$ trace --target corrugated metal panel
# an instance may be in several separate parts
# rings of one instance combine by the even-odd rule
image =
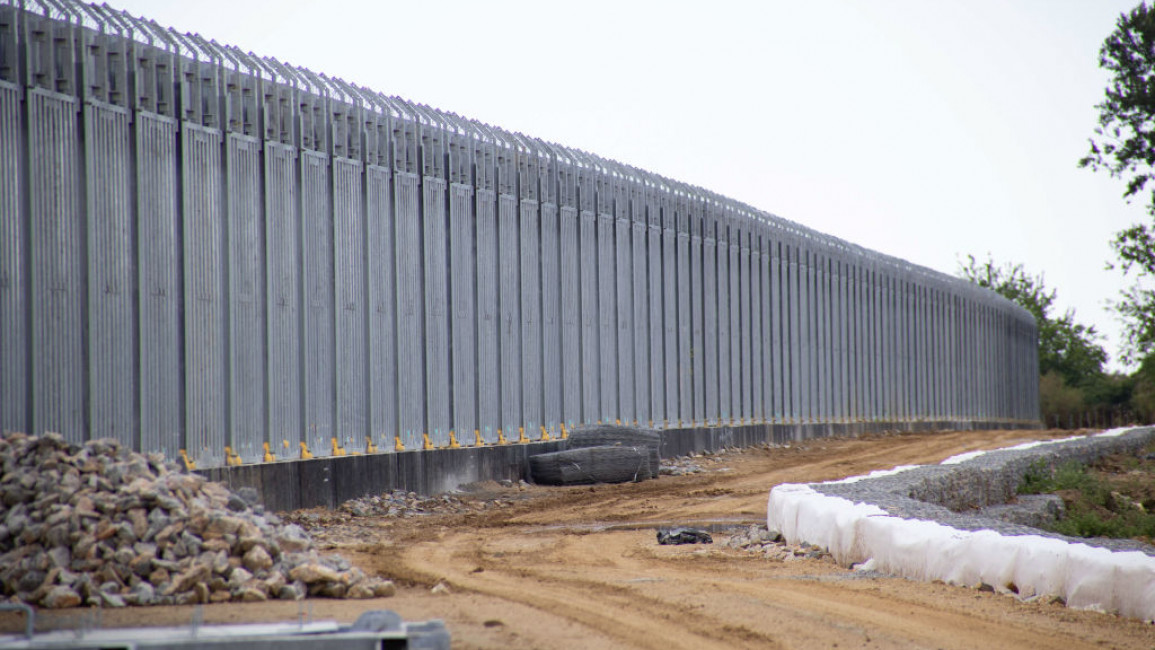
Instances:
[[[707,423],[712,424],[718,421],[719,398],[718,393],[718,333],[717,246],[712,231],[704,236],[702,249],[703,287],[703,329],[704,347],[703,388],[705,395],[704,418]]]
[[[425,380],[422,271],[421,258],[422,245],[419,206],[420,197],[418,175],[395,170],[393,174],[394,184],[395,246],[397,293],[398,381],[399,432],[403,445],[408,449],[420,448],[423,442],[422,435],[425,431]]]
[[[817,397],[816,392],[818,357],[817,343],[819,327],[815,317],[817,308],[815,254],[812,250],[800,251],[800,279],[801,283],[800,298],[800,327],[798,332],[802,345],[800,366],[802,373],[801,417],[807,422],[815,422],[818,416],[816,405]]]
[[[499,329],[500,315],[498,297],[498,253],[496,211],[496,194],[491,190],[478,188],[475,192],[476,230],[477,322],[478,377],[478,425],[486,443],[497,442],[497,430],[501,427],[499,362]]]
[[[89,436],[96,438],[114,438],[129,447],[135,445],[138,429],[136,402],[137,380],[136,351],[136,256],[133,235],[132,158],[129,114],[127,109],[88,101],[84,106],[86,206],[87,210],[88,346],[89,354]]]
[[[781,306],[783,298],[780,243],[767,233],[765,240],[764,255],[767,260],[764,314],[769,318],[768,337],[768,354],[766,362],[770,375],[764,384],[766,405],[770,419],[774,422],[781,422],[783,417],[783,396],[788,389],[782,371],[784,353],[781,340],[782,322]]]
[[[829,344],[830,324],[828,272],[829,258],[823,255],[813,258],[816,263],[814,267],[814,302],[815,368],[813,389],[815,417],[821,421],[827,421],[830,415],[829,401],[831,392],[829,366]]]
[[[565,423],[571,428],[582,421],[582,366],[581,325],[582,313],[579,241],[579,223],[577,207],[563,206],[560,210],[560,306],[562,354],[561,358],[563,414]]]
[[[302,232],[304,304],[304,356],[305,440],[314,453],[331,448],[331,438],[336,436],[335,419],[336,380],[334,294],[334,238],[331,202],[329,157],[321,153],[305,150],[300,153],[302,212]]]
[[[651,217],[647,232],[648,242],[647,247],[649,310],[648,352],[650,369],[651,418],[656,425],[663,425],[670,420],[672,407],[668,409],[669,390],[673,383],[667,371],[669,365],[674,363],[677,357],[673,354],[666,355],[667,342],[666,337],[665,309],[663,304],[665,275],[663,271],[663,261],[668,256],[664,255],[662,229],[659,215],[655,224],[655,218]],[[657,210],[657,206],[651,206],[649,210]],[[673,259],[671,245],[669,259]]]
[[[188,456],[207,465],[220,464],[223,459],[227,428],[228,396],[227,388],[224,277],[223,178],[220,131],[186,123],[182,124],[182,195],[185,295],[186,435]]]
[[[522,422],[522,387],[520,290],[519,283],[520,279],[518,202],[517,197],[507,194],[498,194],[498,260],[500,319],[500,374],[501,396],[501,426],[507,438],[516,440],[516,433]]]
[[[647,246],[647,227],[645,221],[632,220],[631,261],[633,267],[631,277],[633,314],[631,332],[632,337],[631,346],[633,353],[633,375],[632,379],[634,411],[633,418],[644,426],[653,420],[653,412],[650,391],[651,378],[650,347],[649,299],[647,276],[648,263]]]
[[[27,178],[22,168],[24,136],[21,132],[21,106],[18,87],[0,81],[0,431],[32,431],[30,381],[29,383],[30,355],[28,319],[30,304],[28,266],[29,254],[26,216],[21,208]]]
[[[456,432],[459,441],[471,441],[473,433],[479,427],[477,413],[477,352],[476,347],[479,320],[476,308],[475,273],[476,269],[473,203],[473,189],[471,185],[455,183],[450,185],[450,200],[449,209],[450,227],[449,256],[451,272],[452,360],[453,428]]]
[[[847,325],[847,289],[844,260],[840,258],[836,261],[835,270],[834,297],[834,313],[835,317],[834,326],[835,335],[834,354],[836,385],[836,400],[835,416],[838,421],[845,422],[848,418],[848,400],[849,392],[847,379],[849,371],[847,363],[848,330]]]
[[[581,307],[581,351],[582,418],[586,425],[598,420],[601,416],[600,334],[600,324],[598,290],[598,252],[596,219],[593,211],[581,210],[580,215],[580,239],[581,281],[580,285]]]
[[[693,212],[689,212],[686,217],[690,231],[690,269],[689,276],[691,346],[688,354],[690,361],[691,377],[689,398],[693,401],[693,411],[686,423],[703,424],[707,421],[706,399],[707,387],[705,360],[707,356],[705,326],[705,302],[703,291],[706,275],[703,265],[704,259],[701,221]]]
[[[789,349],[789,378],[790,394],[788,414],[791,422],[800,422],[806,417],[803,411],[804,379],[804,366],[806,361],[803,352],[804,342],[800,331],[805,318],[804,299],[805,284],[802,278],[804,267],[801,263],[797,242],[792,242],[788,248],[787,287],[787,300],[789,304],[788,327],[784,332],[784,343]]]
[[[446,205],[447,182],[441,177],[422,176],[424,238],[425,325],[426,393],[428,417],[426,430],[435,446],[448,445],[451,422],[450,409],[449,316],[448,239]]]
[[[849,267],[848,288],[848,353],[856,355],[850,362],[848,379],[849,385],[848,418],[855,422],[864,420],[866,402],[865,369],[867,365],[869,352],[864,335],[866,325],[863,304],[863,296],[861,288],[862,272],[862,260],[857,255]]]
[[[555,203],[541,203],[541,216],[542,322],[543,342],[542,365],[544,378],[542,383],[543,393],[543,423],[553,434],[557,434],[563,417],[562,410],[563,371],[561,334],[562,330],[562,320],[560,312],[560,295],[561,291],[558,208]]]
[[[730,417],[732,421],[739,422],[745,417],[742,403],[743,391],[743,377],[746,372],[743,361],[749,357],[742,354],[743,328],[741,315],[744,303],[740,246],[741,233],[732,226],[729,243],[729,264],[728,268],[729,284],[729,339]]]
[[[665,380],[665,406],[664,423],[671,426],[689,415],[686,411],[688,400],[683,403],[683,391],[690,394],[690,388],[683,385],[690,380],[688,362],[690,358],[690,287],[681,285],[681,277],[691,277],[687,259],[690,254],[690,237],[676,233],[676,216],[669,202],[663,207],[662,224],[662,329],[664,334]],[[679,315],[683,315],[683,320],[679,320]],[[669,209],[669,215],[664,214]]]
[[[667,227],[665,236],[668,243],[673,237],[675,246],[673,272],[673,306],[667,308],[667,338],[673,326],[677,360],[675,388],[677,399],[676,419],[679,425],[692,423],[694,416],[693,377],[694,364],[691,356],[694,340],[692,333],[695,322],[691,307],[691,237],[688,230],[681,227],[685,215],[677,214],[676,219],[677,232],[673,233]],[[666,295],[670,297],[671,289],[670,271],[667,271]],[[673,311],[672,318],[670,313],[671,307]],[[670,346],[668,337],[667,350]],[[671,421],[675,420],[672,412]]]
[[[392,449],[391,444],[399,432],[397,395],[398,381],[396,322],[395,240],[391,176],[389,167],[370,165],[365,170],[367,221],[367,288],[368,294],[369,422],[370,434],[380,449]]]
[[[618,374],[616,277],[615,248],[615,220],[611,214],[601,213],[598,217],[597,239],[598,243],[597,267],[598,273],[598,303],[599,325],[598,333],[600,358],[599,367],[601,394],[598,421],[613,422],[619,412],[618,391]]]
[[[365,439],[369,434],[368,321],[367,295],[365,190],[363,186],[363,166],[359,161],[337,158],[332,161],[333,195],[336,343],[336,438],[348,450],[363,448]]]
[[[763,422],[767,419],[764,398],[764,385],[765,373],[768,365],[764,356],[763,339],[767,324],[764,319],[763,300],[763,275],[765,267],[761,253],[761,239],[759,227],[752,235],[752,245],[748,248],[749,264],[746,276],[749,280],[748,294],[749,298],[748,317],[749,329],[747,337],[750,347],[747,366],[750,371],[749,393],[750,397],[750,416],[756,422]]]
[[[170,118],[138,112],[135,116],[136,138],[136,192],[139,287],[140,441],[142,449],[162,451],[167,458],[175,459],[184,444],[184,373],[181,365],[183,288],[180,283],[182,258],[178,193],[177,123]]]
[[[293,456],[304,439],[301,306],[302,284],[300,197],[296,178],[297,152],[294,147],[266,141],[265,148],[265,232],[267,251],[267,311],[268,431],[271,451],[283,458]]]
[[[627,214],[621,209],[617,209],[618,215],[615,221],[615,279],[617,322],[616,336],[617,350],[616,357],[618,393],[618,409],[611,415],[625,423],[633,423],[637,417],[635,400],[634,347],[633,332],[635,327],[633,304],[634,273],[631,240],[631,225]]]
[[[226,138],[228,271],[229,295],[229,359],[231,423],[231,446],[245,461],[254,462],[261,459],[266,428],[266,389],[264,340],[266,336],[264,282],[264,221],[262,213],[261,160],[261,141],[255,138],[230,133]]]
[[[29,165],[29,231],[31,247],[33,433],[58,432],[73,441],[83,441],[86,429],[84,406],[85,347],[83,331],[84,272],[81,256],[72,253],[83,249],[83,216],[79,199],[80,179],[78,138],[76,117],[77,103],[74,99],[30,88],[27,92]]]
[[[522,199],[520,203],[520,291],[522,384],[521,389],[523,408],[521,420],[528,437],[536,438],[539,427],[543,425],[542,398],[543,381],[542,364],[541,281],[540,227],[537,201]]]
[[[732,307],[736,304],[737,297],[733,290],[732,261],[730,251],[730,235],[728,221],[719,214],[715,214],[718,219],[717,264],[717,280],[716,289],[718,298],[717,323],[718,412],[717,416],[720,422],[732,423],[735,415],[733,400],[734,393],[733,389],[737,366],[733,362],[733,345],[735,338],[731,333],[736,333]]]
[[[750,357],[749,327],[748,264],[748,246],[743,254],[742,239],[746,234],[737,230],[737,238],[732,234],[730,250],[731,316],[731,393],[732,417],[739,422],[746,421],[749,415]]]

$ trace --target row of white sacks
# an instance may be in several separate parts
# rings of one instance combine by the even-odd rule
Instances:
[[[780,484],[769,492],[767,527],[780,532],[789,544],[806,542],[826,549],[842,565],[862,564],[862,568],[922,581],[940,580],[948,584],[974,587],[984,583],[1003,593],[1016,592],[1021,599],[1061,596],[1069,607],[1099,611],[1155,621],[1155,557],[1136,551],[1120,552],[1038,535],[1008,536],[991,530],[965,531],[935,522],[894,517],[878,506],[826,495],[805,484]],[[914,466],[904,466],[836,482],[853,482],[905,471]],[[980,454],[972,452],[946,460],[943,464],[961,463]],[[1118,436],[1130,429],[1118,429],[1096,435]],[[1015,448],[1063,442],[1058,440],[1025,444]]]

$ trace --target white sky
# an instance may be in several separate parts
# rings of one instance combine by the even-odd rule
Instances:
[[[1060,309],[1074,308],[1078,320],[1101,330],[1115,369],[1121,327],[1105,305],[1126,284],[1118,271],[1106,271],[1111,234],[1146,217],[1142,205],[1122,202],[1123,183],[1075,166],[1086,151],[1107,77],[1097,66],[1097,51],[1119,16],[1139,0],[879,0],[655,2],[366,1],[242,0],[107,0],[118,9],[378,90],[593,153],[701,186],[829,234],[953,275],[966,253],[1022,263],[1059,292]]]

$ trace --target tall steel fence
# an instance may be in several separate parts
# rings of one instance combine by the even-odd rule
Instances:
[[[112,436],[135,448],[176,457],[182,448],[203,466],[224,464],[227,445],[245,462],[297,457],[303,442],[313,454],[420,447],[535,439],[584,423],[621,421],[663,427],[782,422],[1038,420],[1036,326],[1025,310],[965,282],[856,246],[705,190],[589,154],[500,129],[169,29],[110,9],[63,0],[0,5],[0,425],[5,430],[61,432],[72,441]]]

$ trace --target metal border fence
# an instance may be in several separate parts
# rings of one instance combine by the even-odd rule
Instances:
[[[70,440],[113,437],[138,450],[180,454],[203,466],[319,455],[537,440],[585,423],[618,422],[665,428],[755,423],[966,421],[1038,421],[1036,325],[1026,311],[972,284],[843,241],[705,190],[593,155],[481,123],[170,29],[109,8],[67,0],[0,3],[0,429],[64,434]]]

